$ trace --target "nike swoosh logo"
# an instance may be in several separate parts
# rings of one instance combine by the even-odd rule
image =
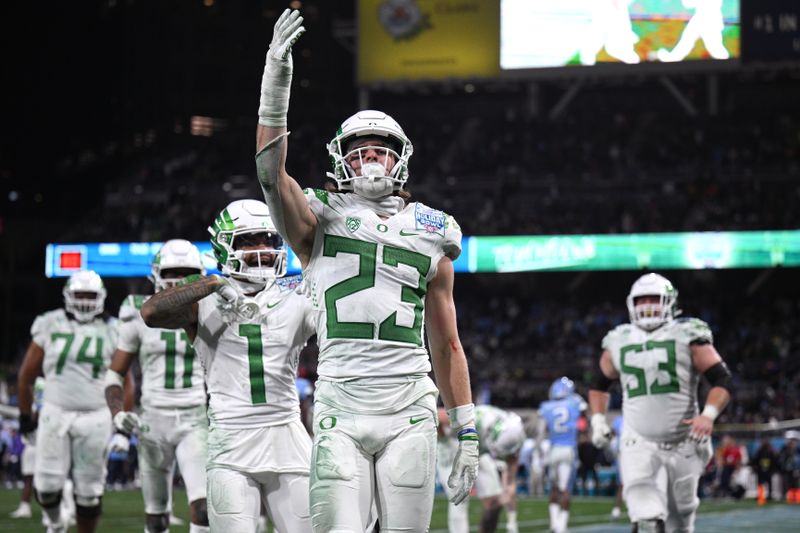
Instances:
[[[266,306],[267,309],[270,309],[278,305],[281,301],[282,300],[280,300],[270,303],[269,302]]]
[[[399,233],[400,236],[415,236],[421,234],[418,232],[412,232],[401,229]]]
[[[410,420],[409,419],[411,425],[414,425],[426,419],[427,419],[427,417],[423,417],[417,418],[411,417]]]

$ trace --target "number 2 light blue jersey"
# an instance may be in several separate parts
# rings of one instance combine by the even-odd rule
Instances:
[[[586,402],[576,393],[562,399],[545,401],[540,405],[539,414],[546,422],[548,435],[553,446],[566,446],[573,447],[577,446],[578,422],[581,412],[586,409]]]

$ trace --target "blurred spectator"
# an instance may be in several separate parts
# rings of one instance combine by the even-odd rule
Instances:
[[[800,432],[793,430],[787,432],[785,445],[781,450],[778,457],[778,462],[783,478],[784,500],[789,492],[797,490],[800,486],[800,449],[798,449],[798,440],[800,437]]]
[[[778,470],[778,456],[770,441],[770,437],[762,437],[761,443],[758,449],[751,459],[750,463],[757,476],[757,481],[759,485],[766,485],[767,489],[767,499],[772,500],[772,477]]]
[[[743,463],[743,454],[742,449],[736,442],[735,438],[729,435],[724,436],[720,447],[718,451],[718,462],[720,465],[720,489],[723,496],[729,496],[740,497],[740,494],[737,496],[738,490],[732,483],[733,476]]]

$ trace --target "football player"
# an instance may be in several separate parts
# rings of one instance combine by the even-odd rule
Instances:
[[[106,397],[116,429],[127,436],[136,429],[139,439],[139,464],[148,533],[160,533],[169,530],[172,490],[172,479],[176,461],[184,481],[191,512],[190,532],[197,533],[208,531],[205,464],[207,432],[206,400],[201,365],[195,362],[195,351],[185,332],[180,329],[149,328],[142,320],[140,310],[147,296],[129,295],[122,304],[119,313],[119,340],[112,362],[106,374]],[[205,274],[199,251],[191,242],[180,239],[166,241],[155,256],[150,277],[156,292],[175,286],[187,276]],[[137,356],[142,370],[141,416],[123,408],[123,380]],[[118,439],[123,447],[128,439]]]
[[[60,510],[65,482],[71,467],[78,528],[83,532],[95,531],[101,514],[101,504],[106,474],[106,446],[111,435],[111,418],[103,397],[103,377],[114,349],[117,334],[107,318],[103,316],[106,290],[100,277],[94,271],[79,271],[70,276],[63,290],[65,307],[37,316],[31,328],[32,339],[19,372],[20,432],[29,436],[37,427],[34,478],[35,495],[49,521],[48,532],[66,532],[69,518]],[[32,390],[36,377],[43,372],[45,379],[43,405],[36,422],[32,416]]]
[[[551,443],[548,460],[551,488],[549,502],[550,528],[554,533],[562,533],[566,531],[569,518],[570,500],[570,486],[575,468],[578,430],[578,421],[582,412],[586,410],[587,404],[574,390],[574,382],[565,376],[553,381],[549,390],[549,400],[542,403],[538,411],[543,428],[547,435]]]
[[[283,278],[287,268],[287,252],[264,203],[254,200],[240,200],[227,205],[209,229],[214,253],[223,276],[189,277],[180,286],[161,291],[143,303],[141,314],[149,327],[183,328],[203,364],[209,397],[209,422],[207,466],[208,488],[208,513],[211,530],[229,533],[256,532],[262,502],[274,527],[283,532],[309,532],[308,488],[311,441],[301,421],[298,394],[295,383],[299,353],[314,332],[309,301],[297,292],[299,277]]]
[[[304,30],[299,12],[286,10],[276,22],[262,81],[256,161],[259,180],[278,229],[300,259],[309,296],[316,313],[320,349],[314,413],[314,445],[311,481],[312,528],[316,531],[364,532],[374,501],[382,530],[425,531],[429,526],[433,503],[436,444],[436,386],[428,376],[432,360],[441,394],[459,444],[448,483],[455,503],[465,500],[477,474],[478,446],[466,359],[458,334],[453,296],[453,262],[460,253],[461,230],[452,217],[419,203],[407,203],[406,183],[413,146],[395,119],[379,111],[360,111],[345,121],[327,147],[333,163],[331,190],[303,190],[286,171],[287,118],[292,71],[291,47]],[[430,357],[423,340],[423,322],[431,350]]]
[[[599,377],[589,394],[593,443],[598,447],[607,447],[612,434],[606,419],[608,388],[614,380],[619,379],[623,390],[622,410],[624,418],[619,455],[620,470],[624,484],[623,492],[634,531],[693,531],[696,508],[700,505],[697,495],[698,479],[711,456],[710,438],[714,421],[730,400],[731,374],[714,347],[711,329],[702,319],[678,318],[677,291],[669,280],[651,272],[635,281],[626,300],[631,323],[618,326],[603,338]],[[712,384],[703,411],[698,413],[697,388],[701,374]]]

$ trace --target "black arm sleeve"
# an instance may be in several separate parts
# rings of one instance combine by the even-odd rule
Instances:
[[[595,372],[595,374],[589,387],[594,390],[608,391],[614,381],[605,376],[605,374],[601,371]]]
[[[731,390],[731,381],[732,375],[726,364],[721,361],[708,369],[703,374],[708,380],[712,387],[722,387],[729,391]]]

